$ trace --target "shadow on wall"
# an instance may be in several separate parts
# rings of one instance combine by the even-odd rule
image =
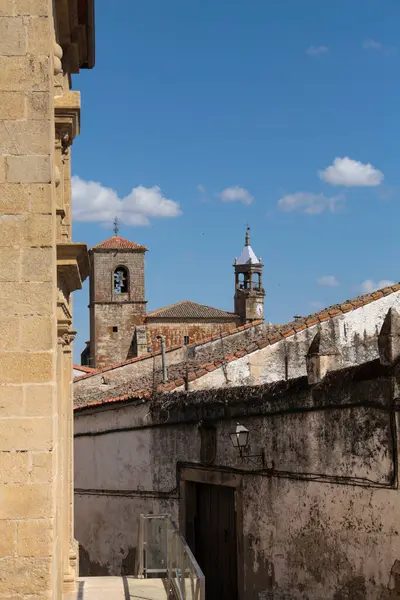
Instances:
[[[94,576],[109,576],[109,571],[107,566],[91,560],[88,553],[82,545],[79,545],[79,576],[83,577]],[[130,575],[135,575],[136,556],[137,550],[136,546],[128,549],[128,552],[122,560],[121,567],[121,576]],[[121,548],[121,554],[125,553]]]
[[[107,576],[109,575],[107,566],[105,566],[90,560],[88,552],[84,549],[82,545],[79,545],[79,574],[81,577],[92,576]]]

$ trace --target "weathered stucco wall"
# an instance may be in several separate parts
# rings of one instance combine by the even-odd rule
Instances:
[[[76,454],[75,473],[75,499],[78,504],[75,511],[76,529],[80,536],[80,574],[96,575],[133,574],[138,536],[137,526],[140,513],[171,513],[177,521],[179,504],[168,496],[176,496],[176,464],[168,458],[164,464],[154,465],[160,457],[154,455],[151,427],[133,431],[131,427],[142,427],[148,421],[149,405],[141,403],[115,411],[107,410],[96,414],[93,421],[91,416],[82,416],[75,421],[75,450]],[[179,445],[176,450],[179,460],[195,460],[198,454],[197,442],[192,443],[189,448],[185,446],[186,432],[178,433]],[[129,428],[119,434],[109,434],[102,436],[80,436],[84,433],[117,429]],[[164,430],[166,452],[175,439],[176,432]],[[94,493],[79,493],[82,488]]]
[[[377,339],[388,310],[392,307],[398,309],[400,305],[400,292],[396,292],[390,295],[374,301],[367,305],[330,319],[325,322],[308,328],[288,338],[239,358],[189,383],[189,390],[214,388],[228,385],[261,384],[294,378],[306,375],[306,359],[311,343],[319,330],[324,337],[326,345],[330,344],[340,355],[341,359],[338,363],[338,367],[347,367],[364,363],[378,358],[378,350]]]
[[[400,538],[398,524],[400,513],[399,493],[397,489],[397,416],[391,405],[398,393],[399,374],[375,361],[364,366],[330,374],[318,385],[310,387],[305,377],[260,387],[244,387],[162,396],[150,404],[137,401],[109,409],[78,411],[75,417],[76,485],[76,536],[82,546],[83,568],[93,574],[131,572],[137,545],[136,519],[141,512],[171,512],[176,521],[183,507],[177,480],[186,468],[241,473],[244,483],[237,491],[243,507],[243,541],[244,589],[241,597],[246,599],[373,600],[390,597],[391,569],[400,557]],[[258,467],[239,458],[228,437],[238,420],[249,429],[252,455],[265,451],[267,470],[254,474]],[[202,421],[216,428],[216,453],[211,465],[201,464]]]

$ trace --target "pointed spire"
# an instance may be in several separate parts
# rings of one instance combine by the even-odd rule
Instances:
[[[253,250],[250,245],[250,226],[246,224],[245,241],[245,245],[239,258],[235,260],[235,265],[257,264],[257,265],[261,263],[261,261],[255,254]]]
[[[250,246],[250,226],[248,225],[246,225],[245,242],[245,246]]]
[[[119,232],[119,221],[117,215],[114,220],[114,228],[113,226],[114,235],[117,236]]]

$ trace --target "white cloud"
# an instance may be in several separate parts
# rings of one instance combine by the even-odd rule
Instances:
[[[365,280],[360,286],[361,291],[364,293],[370,293],[377,290],[394,285],[394,282],[390,280],[382,280],[375,282],[372,280]]]
[[[306,50],[306,54],[307,54],[311,56],[315,56],[326,53],[330,50],[327,46],[323,45],[318,45],[320,46],[311,46]]]
[[[133,188],[130,194],[123,198],[119,198],[115,190],[106,187],[96,182],[86,181],[77,176],[72,177],[73,217],[76,221],[89,222],[111,223],[116,215],[123,224],[140,226],[149,225],[151,218],[167,218],[176,217],[182,214],[179,203],[164,197],[159,187],[155,186],[150,188],[140,186]]]
[[[374,50],[379,52],[383,52],[386,56],[394,56],[397,52],[396,46],[388,45],[389,46],[382,44],[382,43],[372,39],[368,39],[363,42],[362,48],[366,50]]]
[[[205,194],[206,192],[206,191],[205,187],[201,184],[200,184],[198,185],[197,186],[197,191],[202,194]]]
[[[318,194],[307,192],[298,192],[293,194],[288,194],[282,197],[278,202],[278,208],[284,212],[302,212],[306,214],[320,214],[325,211],[330,212],[335,212],[337,208],[338,203],[344,199],[343,195],[331,197],[328,197],[322,194]]]
[[[353,160],[347,157],[334,159],[333,165],[318,173],[321,179],[332,185],[340,186],[353,187],[357,186],[364,187],[377,186],[383,181],[384,177],[383,173],[379,170],[374,168],[371,164],[364,164],[358,161]]]
[[[328,276],[323,276],[317,279],[317,281],[318,285],[332,287],[339,286],[340,284],[336,277],[332,275],[326,275]]]
[[[244,188],[237,186],[233,186],[223,190],[218,196],[224,202],[241,202],[246,205],[248,205],[252,203],[254,199],[250,192]]]
[[[383,46],[380,42],[378,42],[372,39],[369,39],[364,41],[362,46],[364,50],[365,49],[369,49],[380,50],[384,47]]]

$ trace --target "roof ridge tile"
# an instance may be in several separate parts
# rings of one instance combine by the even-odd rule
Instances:
[[[142,245],[138,244],[120,236],[114,235],[107,239],[92,247],[92,249],[128,249],[148,251],[148,248]]]

